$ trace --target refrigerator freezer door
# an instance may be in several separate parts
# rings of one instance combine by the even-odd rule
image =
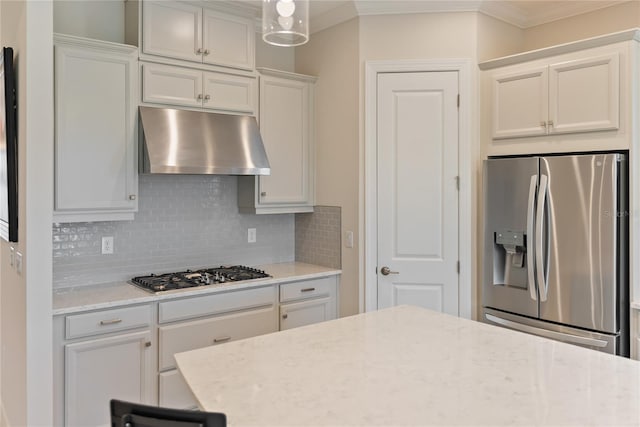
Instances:
[[[508,313],[503,313],[495,310],[485,309],[482,318],[483,322],[522,332],[576,345],[611,354],[619,354],[620,350],[620,336],[616,334],[605,334],[581,330],[560,325],[553,324],[539,320],[526,318]]]
[[[534,279],[534,256],[533,238],[535,207],[535,197],[537,189],[539,158],[490,159],[484,162],[484,243],[483,306],[522,314],[527,316],[538,317],[537,290]]]
[[[544,269],[547,273],[546,282],[539,284],[541,294],[540,319],[577,327],[612,333],[619,332],[616,294],[617,252],[617,229],[616,225],[617,207],[617,154],[546,157],[540,158],[540,175],[548,177],[548,187],[544,215],[544,236],[549,239],[545,242]]]

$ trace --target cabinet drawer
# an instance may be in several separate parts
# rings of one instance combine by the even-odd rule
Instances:
[[[118,331],[149,326],[151,319],[151,308],[147,305],[142,306],[136,306],[68,316],[66,318],[66,339],[71,339],[88,336],[108,333]]]
[[[181,409],[194,409],[198,407],[197,401],[181,374],[177,369],[175,369],[170,371],[161,373],[159,375],[159,401],[158,403],[160,407],[165,407]]]
[[[159,323],[165,323],[174,321],[206,316],[221,313],[276,304],[276,291],[274,286],[268,286],[259,288],[208,295],[172,301],[159,303]]]
[[[159,328],[159,370],[175,368],[174,354],[208,346],[221,344],[235,340],[274,332],[278,330],[276,309],[273,305],[267,308],[235,313],[219,317],[182,323]]]
[[[325,278],[298,282],[288,283],[280,285],[280,302],[284,302],[329,295],[333,292],[333,284],[336,282],[334,277]]]

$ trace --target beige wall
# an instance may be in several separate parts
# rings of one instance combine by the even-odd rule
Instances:
[[[522,51],[524,47],[524,30],[500,20],[484,14],[478,14],[477,50],[478,60],[480,62],[517,53]]]
[[[527,51],[606,34],[636,27],[640,27],[640,1],[634,0],[615,6],[576,16],[529,28],[524,31],[524,42],[523,51]]]
[[[358,291],[359,283],[359,203],[359,136],[358,132],[359,114],[358,104],[359,88],[358,21],[355,19],[311,35],[310,40],[306,45],[295,49],[296,72],[318,76],[315,91],[316,198],[316,204],[328,206],[340,206],[342,210],[342,236],[347,231],[353,231],[355,248],[342,248],[342,274],[340,290],[340,317],[358,313],[359,309]]]
[[[364,16],[360,18],[360,53],[361,61],[376,60],[407,59],[462,58],[476,58],[476,13],[432,13],[428,14],[419,14]]]
[[[9,264],[9,243],[0,241],[0,373],[0,397],[2,405],[2,425],[21,426],[51,425],[52,415],[51,233],[53,141],[53,66],[52,40],[53,16],[51,3],[47,1],[32,2],[22,1],[0,1],[0,40],[3,46],[13,47],[17,74],[19,166],[19,242],[13,245],[23,256],[23,271],[20,276]]]
[[[26,281],[24,276],[20,276],[9,266],[9,247],[14,246],[16,250],[25,253],[25,176],[25,157],[26,127],[24,119],[26,111],[26,89],[24,84],[26,80],[26,67],[23,66],[26,55],[26,4],[21,2],[1,2],[0,38],[3,46],[13,47],[17,74],[19,141],[19,244],[10,244],[0,239],[0,257],[1,261],[0,278],[0,320],[2,344],[0,354],[2,383],[0,389],[5,419],[9,425],[26,425]]]

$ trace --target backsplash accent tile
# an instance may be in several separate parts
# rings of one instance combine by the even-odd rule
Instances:
[[[341,268],[341,207],[316,206],[313,213],[306,213],[296,214],[295,219],[295,257],[296,261],[310,263],[338,269]]]
[[[139,210],[133,221],[82,223],[62,223],[53,225],[53,287],[57,288],[127,280],[136,275],[173,271],[181,269],[228,264],[256,265],[260,264],[293,261],[295,253],[294,242],[294,214],[270,215],[238,214],[237,201],[237,178],[232,176],[208,175],[139,175]],[[101,240],[103,236],[114,236],[114,255],[101,255]],[[257,228],[257,243],[247,243],[247,228]]]

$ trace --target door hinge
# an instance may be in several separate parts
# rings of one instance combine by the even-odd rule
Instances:
[[[456,268],[458,275],[460,272],[460,261],[457,261]]]
[[[459,109],[460,105],[460,96],[458,93],[457,98],[457,106]]]
[[[455,177],[456,185],[456,189],[459,190],[460,190],[460,177],[458,176]]]

